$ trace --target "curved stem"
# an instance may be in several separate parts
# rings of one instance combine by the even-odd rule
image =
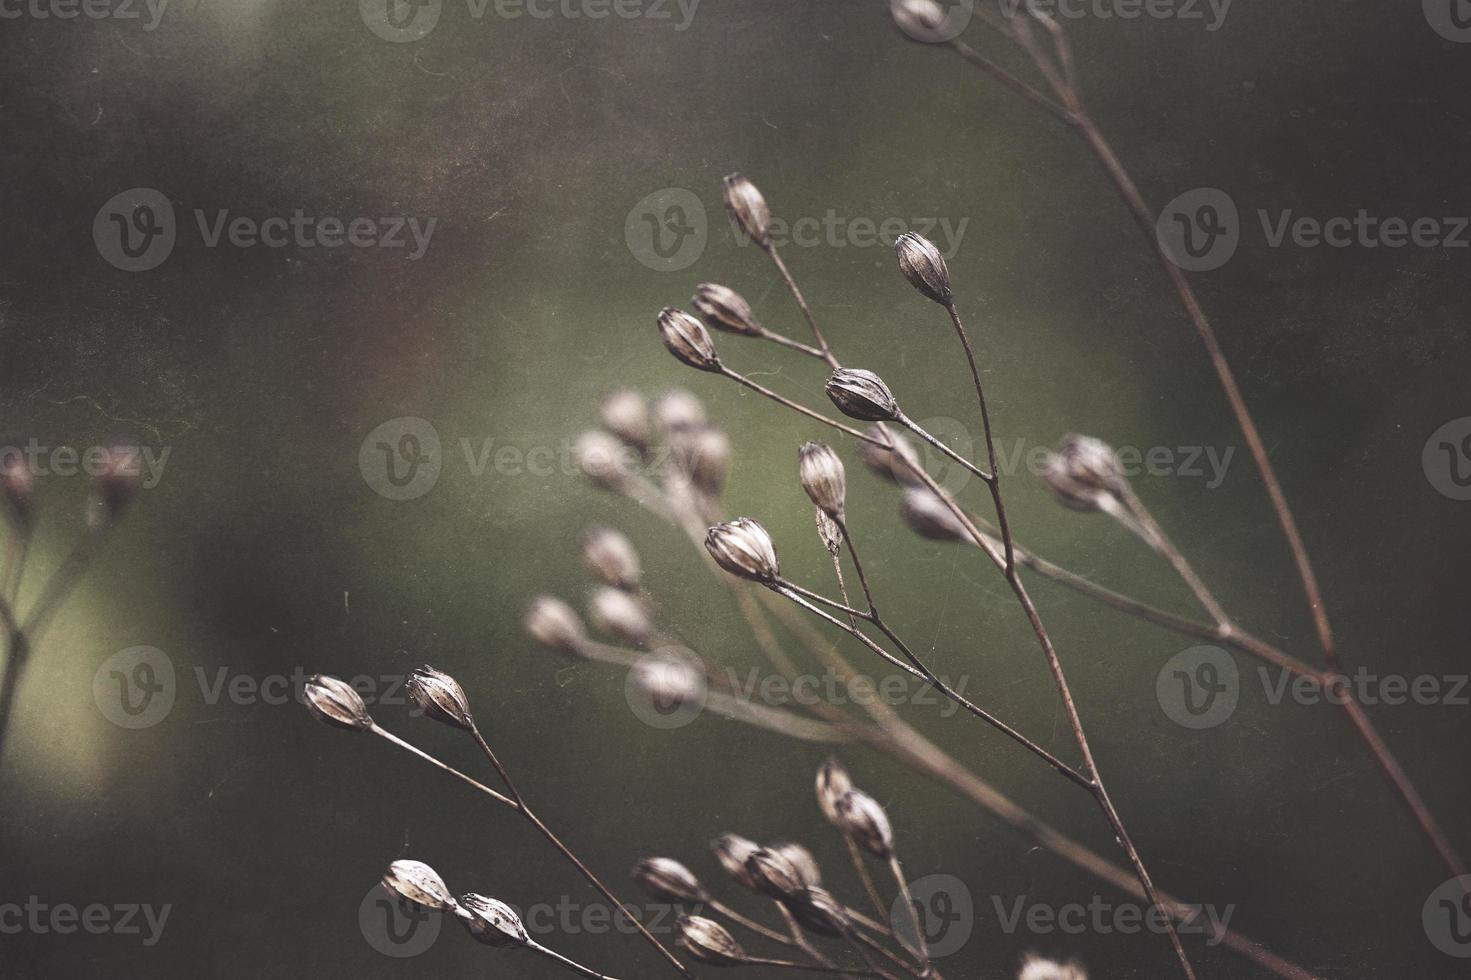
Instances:
[[[534,941],[528,939],[526,948],[564,966],[571,971],[585,977],[592,978],[592,980],[615,980],[615,978],[609,977],[584,966]]]

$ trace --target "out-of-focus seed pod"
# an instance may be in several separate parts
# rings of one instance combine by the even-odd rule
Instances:
[[[29,528],[33,515],[34,475],[24,456],[18,452],[13,452],[0,459],[0,494],[4,499],[11,519],[18,528]]]
[[[616,438],[599,430],[589,430],[578,437],[574,445],[574,456],[581,472],[595,485],[603,489],[618,490],[626,483],[630,473],[630,460],[626,457],[632,451]]]
[[[700,428],[683,430],[672,435],[670,441],[678,463],[696,488],[709,497],[718,498],[723,490],[731,466],[731,448],[728,436],[721,430],[706,426]]]
[[[1029,954],[1023,962],[1016,980],[1088,980],[1082,965],[1074,961],[1061,963],[1032,954]]]
[[[1041,478],[1061,503],[1073,509],[1114,513],[1119,510],[1119,503],[1128,488],[1121,463],[1111,447],[1095,438],[1071,434],[1064,438],[1058,452],[1048,455]]]
[[[711,329],[747,336],[760,336],[764,331],[746,300],[739,294],[725,286],[711,283],[703,283],[698,286],[692,301],[693,307]]]
[[[838,811],[838,802],[854,787],[846,768],[835,758],[829,758],[818,770],[816,778],[816,793],[821,811],[830,823],[837,824],[839,820]]]
[[[840,827],[855,842],[878,858],[887,859],[892,856],[894,839],[891,825],[885,812],[880,804],[867,794],[855,789],[848,792],[837,802],[837,813]]]
[[[653,629],[653,625],[647,610],[641,601],[625,591],[605,585],[594,592],[589,602],[588,611],[589,620],[597,630],[638,646],[647,642]]]
[[[141,488],[141,474],[140,453],[138,447],[114,447],[106,450],[96,468],[94,479],[94,491],[88,515],[89,526],[98,529],[108,527],[120,519]]]
[[[600,416],[604,428],[627,444],[643,449],[648,446],[651,434],[651,423],[648,406],[642,394],[635,390],[626,388],[611,392],[603,398],[600,408]]]
[[[690,904],[702,904],[710,901],[710,894],[687,867],[679,862],[666,858],[656,857],[642,860],[634,867],[633,876],[636,881],[651,898],[659,901],[680,902]]]
[[[747,954],[730,933],[723,926],[709,919],[697,916],[686,916],[679,919],[680,943],[696,960],[714,966],[734,966],[744,964],[748,958]]]
[[[783,903],[792,913],[802,926],[816,933],[831,937],[841,937],[849,935],[853,932],[852,920],[843,904],[828,890],[819,886],[812,886]]]
[[[655,400],[653,408],[654,425],[661,432],[667,434],[687,429],[702,428],[708,424],[706,409],[699,398],[685,389],[675,388],[665,392]]]
[[[859,443],[859,453],[864,463],[878,476],[904,486],[924,485],[914,471],[921,469],[921,458],[913,444],[900,433],[881,430],[876,425],[868,429],[866,434],[876,442],[864,441]],[[891,443],[885,443],[886,436]]]
[[[744,233],[756,244],[764,248],[770,247],[770,211],[765,198],[750,180],[737,172],[723,179],[723,199],[728,212]]]
[[[637,591],[641,578],[641,560],[636,548],[626,536],[614,529],[603,527],[589,529],[583,540],[583,555],[586,566],[602,581],[613,587],[632,592]]]
[[[914,487],[906,490],[901,498],[900,513],[906,524],[920,536],[934,540],[964,542],[972,542],[973,538],[965,527],[945,503],[935,493],[924,487]]]
[[[783,842],[769,845],[769,849],[787,859],[795,867],[804,886],[810,888],[821,885],[822,879],[820,868],[813,854],[805,847],[794,842]]]
[[[805,887],[800,870],[785,856],[769,848],[760,848],[747,859],[747,867],[757,890],[773,898],[782,899],[795,895]]]
[[[543,595],[535,598],[528,607],[524,623],[527,632],[538,644],[548,649],[563,653],[578,654],[581,643],[585,640],[585,632],[581,619],[569,604],[553,596]]]
[[[748,866],[748,861],[760,848],[755,842],[734,834],[726,834],[712,842],[711,847],[717,859],[728,874],[744,887],[755,890],[758,886]]]

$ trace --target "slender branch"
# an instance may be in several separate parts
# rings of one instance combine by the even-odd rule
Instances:
[[[560,964],[573,972],[593,980],[615,980],[615,978],[609,977],[586,967],[528,938],[526,948],[542,956]]]
[[[796,351],[820,360],[825,360],[825,354],[818,349],[794,340],[783,335],[769,330],[763,327],[755,336],[759,338]]]
[[[369,731],[394,745],[427,762],[436,768],[456,778],[499,803],[514,810],[520,809],[514,800],[450,766],[425,751],[384,729],[375,723]]]
[[[796,946],[795,941],[791,938],[766,927],[715,900],[711,899],[705,903],[709,909],[750,931],[767,939],[780,944],[790,946]]]
[[[763,247],[778,270],[787,287],[803,314],[820,349],[820,354],[832,369],[837,369],[839,365],[819,327],[808,304],[786,266],[774,244],[768,242]]]
[[[992,498],[1006,558],[1006,568],[1008,572],[1015,566],[1014,545],[1006,514],[1000,486],[1000,473],[990,417],[978,366],[972,346],[955,304],[952,300],[946,307],[953,326],[964,350],[972,377],[981,416],[991,476],[987,483]]]
[[[901,412],[896,421],[969,471],[989,483],[993,480],[992,474],[983,470],[928,432]]]

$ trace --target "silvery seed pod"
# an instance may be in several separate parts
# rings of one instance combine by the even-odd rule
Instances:
[[[726,872],[740,884],[750,889],[756,889],[756,882],[748,867],[748,860],[761,848],[752,841],[734,834],[725,834],[711,843],[712,850]]]
[[[754,520],[744,517],[709,528],[705,542],[707,550],[722,569],[736,576],[760,582],[773,582],[779,574],[779,564],[772,539],[763,526]]]
[[[0,492],[4,497],[12,520],[19,527],[24,528],[30,525],[33,514],[34,476],[29,465],[21,454],[17,452],[7,455],[0,463]]]
[[[1074,961],[1060,963],[1031,954],[1028,954],[1022,964],[1017,980],[1088,980],[1082,965]]]
[[[834,557],[838,556],[842,549],[842,535],[841,530],[835,521],[819,507],[814,510],[819,537],[825,549]]]
[[[723,199],[728,212],[744,233],[756,244],[764,248],[769,246],[770,211],[764,196],[746,177],[738,173],[725,177],[723,181]]]
[[[698,961],[715,966],[736,966],[747,962],[748,956],[729,931],[719,924],[709,919],[696,916],[686,916],[679,919],[680,944]]]
[[[607,584],[626,591],[637,592],[641,578],[641,560],[636,548],[626,536],[614,529],[603,527],[589,529],[583,540],[583,555],[586,566],[601,580]]]
[[[426,864],[409,859],[392,862],[382,881],[385,888],[412,903],[438,911],[453,911],[456,907],[456,901],[439,875]]]
[[[883,808],[868,794],[856,789],[846,794],[838,801],[837,810],[839,825],[847,836],[876,857],[886,859],[892,856],[894,839],[891,825]]]
[[[897,238],[895,247],[900,269],[905,278],[921,293],[936,302],[948,308],[954,302],[948,269],[943,255],[929,240],[913,233],[907,233]]]
[[[854,931],[851,919],[844,906],[831,892],[819,886],[812,886],[783,903],[802,926],[816,933],[831,937],[842,937],[850,935]]]
[[[425,664],[412,672],[406,685],[406,692],[410,701],[428,717],[465,731],[472,731],[475,726],[466,694],[460,684],[449,675]]]
[[[936,0],[891,0],[891,11],[896,23],[905,34],[916,39],[928,37],[943,26],[946,20],[946,12]]]
[[[835,451],[825,444],[809,442],[799,448],[799,478],[805,492],[817,507],[839,522],[843,519],[846,493],[846,479],[844,465]]]
[[[816,792],[820,809],[828,821],[836,825],[839,820],[837,804],[854,787],[846,768],[835,758],[829,758],[818,770],[816,778]]]
[[[1110,446],[1098,439],[1072,434],[1065,436],[1058,452],[1049,455],[1041,477],[1060,502],[1071,508],[1083,511],[1114,511],[1126,487],[1122,465]]]
[[[305,704],[316,719],[331,726],[357,731],[370,731],[374,726],[362,697],[352,686],[338,678],[324,675],[316,675],[307,680],[303,691]]]
[[[654,628],[647,610],[640,600],[626,592],[609,586],[604,586],[595,591],[589,601],[588,617],[595,629],[638,646],[643,645]]]
[[[94,478],[93,494],[88,514],[89,525],[95,529],[108,527],[119,519],[136,496],[141,486],[140,452],[136,447],[114,447],[106,450]]]
[[[887,430],[887,437],[893,448],[885,444],[886,430],[880,430],[878,426],[872,426],[865,433],[876,442],[865,441],[859,442],[859,452],[862,459],[872,472],[885,479],[905,486],[924,485],[914,471],[922,468],[921,458],[913,443],[900,433]]]
[[[782,842],[769,845],[769,849],[787,859],[795,867],[804,886],[810,888],[822,885],[822,878],[820,868],[813,854],[805,847],[794,842]]]
[[[693,664],[681,657],[663,654],[641,658],[632,669],[632,678],[638,690],[657,706],[672,708],[680,705],[701,703],[706,691],[704,674]]]
[[[900,512],[905,523],[920,536],[933,540],[963,542],[974,541],[969,532],[941,498],[927,488],[921,487],[911,487],[904,492],[901,499]]]
[[[707,414],[703,404],[698,397],[684,389],[676,388],[665,392],[656,399],[653,408],[655,426],[660,431],[666,434],[680,431],[685,429],[702,428],[707,424]]]
[[[888,387],[876,373],[862,369],[838,368],[825,385],[825,391],[832,402],[841,412],[851,418],[867,421],[896,421],[900,415],[897,401]]]
[[[800,871],[789,858],[769,848],[760,848],[747,859],[747,869],[757,890],[773,898],[780,899],[794,896],[805,887]]]
[[[633,878],[651,898],[657,901],[678,902],[697,905],[708,902],[711,896],[689,869],[679,862],[666,858],[657,857],[641,860],[633,870]]]
[[[672,435],[670,440],[677,462],[697,489],[708,496],[718,498],[724,487],[731,465],[731,448],[728,436],[721,430],[707,426],[694,429],[686,429]]]
[[[534,641],[545,648],[565,653],[576,654],[585,638],[585,632],[581,619],[569,604],[553,596],[543,595],[535,598],[528,607],[524,622],[525,628]]]
[[[712,339],[705,327],[698,319],[683,311],[668,306],[658,314],[657,321],[661,337],[666,347],[677,359],[690,366],[705,371],[719,371],[721,364]]]
[[[711,283],[703,283],[698,286],[691,305],[710,328],[731,333],[749,336],[760,336],[764,331],[746,300],[739,294],[725,286]]]
[[[648,405],[642,394],[635,390],[626,388],[611,392],[603,398],[600,408],[600,416],[604,428],[626,443],[641,449],[649,444],[651,429]]]
[[[529,935],[520,917],[509,905],[485,896],[471,893],[461,896],[456,915],[472,937],[483,944],[498,948],[520,948],[529,945]]]
[[[579,469],[594,485],[603,489],[616,490],[623,486],[629,475],[629,460],[627,456],[631,451],[618,438],[598,430],[589,430],[580,435],[574,445],[574,455]]]

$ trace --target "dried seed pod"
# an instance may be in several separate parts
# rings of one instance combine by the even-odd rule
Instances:
[[[1029,953],[1022,964],[1016,980],[1088,980],[1083,966],[1075,961],[1060,963]]]
[[[307,680],[303,691],[305,704],[316,719],[328,725],[356,731],[367,731],[375,727],[361,696],[352,686],[338,678],[324,675],[316,675]]]
[[[411,702],[429,717],[465,731],[472,731],[475,727],[467,696],[460,684],[449,675],[425,664],[412,672],[406,685],[406,693]]]
[[[754,315],[747,301],[739,294],[725,286],[711,283],[703,283],[698,286],[691,305],[710,328],[740,335],[759,336],[764,333],[764,329]]]
[[[747,868],[756,889],[770,897],[780,899],[794,896],[805,887],[800,871],[787,856],[768,848],[759,848],[747,858]]]
[[[94,528],[108,527],[120,518],[141,488],[141,476],[140,453],[136,447],[114,447],[106,450],[96,468],[93,497],[88,514],[89,525]]]
[[[891,13],[898,27],[909,37],[919,39],[930,37],[943,26],[946,20],[945,9],[935,0],[890,0]]]
[[[845,906],[829,891],[819,886],[812,886],[783,903],[799,922],[803,926],[819,934],[831,937],[844,937],[853,933],[853,924]]]
[[[437,911],[453,911],[456,907],[456,901],[439,875],[426,864],[409,859],[392,862],[382,881],[385,888],[412,903]]]
[[[683,311],[668,306],[658,314],[657,321],[661,337],[666,347],[677,359],[690,366],[705,371],[719,371],[721,366],[719,357],[710,334],[698,319]]]
[[[725,205],[732,218],[754,243],[764,248],[769,247],[770,212],[766,201],[760,191],[743,175],[736,173],[725,177],[723,181],[723,196]]]
[[[595,591],[589,602],[588,617],[595,628],[601,632],[614,636],[638,646],[644,645],[654,628],[647,610],[641,601],[625,591],[608,586],[604,586]]]
[[[701,670],[686,659],[668,654],[643,657],[632,667],[632,679],[639,690],[656,705],[668,708],[686,704],[701,704],[706,693],[705,678]]]
[[[736,576],[765,583],[774,582],[779,573],[779,564],[772,539],[763,526],[754,520],[744,517],[709,528],[705,542],[707,550],[722,569]]]
[[[456,915],[472,937],[483,944],[498,948],[519,948],[529,945],[529,935],[519,915],[506,903],[481,895],[470,893],[460,897]]]
[[[948,308],[953,304],[953,296],[948,269],[943,254],[927,239],[914,233],[905,233],[897,239],[895,247],[900,269],[905,278],[921,293],[936,302]]]
[[[974,540],[965,527],[939,496],[925,487],[911,487],[904,492],[901,499],[900,512],[903,519],[909,527],[922,537],[943,541],[970,542]]]
[[[829,758],[818,770],[816,778],[816,793],[821,811],[830,823],[839,824],[837,803],[854,787],[846,768],[835,758]]]
[[[865,421],[896,421],[900,416],[897,402],[889,388],[877,374],[863,369],[838,368],[825,385],[825,391],[832,402],[842,413],[852,418]]]
[[[33,514],[34,474],[23,456],[18,451],[7,455],[0,463],[0,493],[5,499],[11,519],[17,527],[25,528],[30,526]]]
[[[701,428],[707,425],[707,414],[704,406],[700,399],[685,389],[675,388],[665,392],[656,399],[653,408],[654,422],[657,429],[666,434],[688,429]]]
[[[1121,462],[1110,446],[1098,439],[1071,434],[1065,436],[1058,451],[1047,457],[1042,478],[1060,502],[1076,510],[1115,512],[1127,486]]]
[[[604,428],[626,443],[641,449],[648,447],[651,434],[651,425],[648,406],[642,394],[635,390],[626,388],[611,392],[603,398],[600,408],[600,416]]]
[[[577,654],[586,634],[581,619],[569,604],[553,596],[542,595],[535,598],[528,607],[524,622],[525,628],[534,641],[545,648],[565,653]]]
[[[859,443],[859,452],[862,459],[872,472],[885,479],[906,486],[923,485],[916,473],[922,466],[920,455],[912,443],[901,434],[872,426],[865,433],[876,442],[864,441]],[[890,444],[884,444],[886,437]]]
[[[617,530],[605,527],[594,527],[587,532],[583,541],[583,555],[586,566],[602,581],[617,588],[632,592],[637,591],[641,578],[641,561],[637,550],[628,538]]]
[[[633,876],[636,881],[651,898],[659,901],[680,902],[690,904],[704,904],[710,900],[710,894],[687,867],[679,862],[666,858],[657,857],[641,860],[633,870]]]
[[[726,872],[743,886],[755,890],[757,887],[756,882],[748,867],[748,861],[760,848],[755,842],[734,834],[725,834],[711,843],[712,850]]]
[[[721,430],[707,426],[699,428],[681,430],[671,436],[671,445],[678,463],[696,488],[708,496],[718,498],[724,487],[731,465],[731,450],[728,436]]]
[[[856,789],[848,792],[837,802],[837,814],[840,827],[849,838],[878,858],[887,859],[892,856],[894,839],[891,825],[885,812],[880,804],[868,794]]]
[[[799,448],[799,476],[803,489],[817,507],[837,521],[843,521],[846,490],[845,468],[837,453],[827,445],[814,442],[808,442]]]
[[[813,854],[806,847],[794,842],[782,842],[769,845],[769,849],[787,859],[795,867],[804,886],[810,888],[821,886],[822,880],[820,868]]]
[[[686,916],[679,919],[680,943],[696,960],[714,966],[734,966],[746,963],[748,955],[730,933],[723,926],[709,919],[697,916]]]
[[[825,512],[819,508],[815,508],[816,523],[820,539],[825,549],[835,558],[842,551],[842,532],[836,522]]]
[[[595,485],[603,489],[618,490],[626,483],[630,471],[629,460],[625,457],[632,451],[616,438],[599,430],[589,430],[578,437],[574,445],[574,456],[581,472]]]

